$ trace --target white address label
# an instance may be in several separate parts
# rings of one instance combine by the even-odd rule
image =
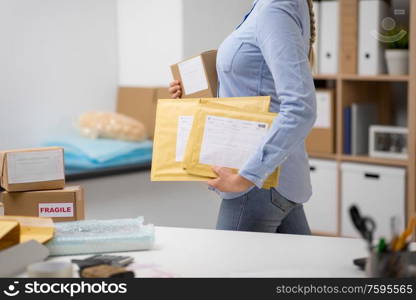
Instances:
[[[72,203],[39,203],[38,208],[39,213],[39,217],[74,217],[74,204]]]
[[[7,154],[8,178],[9,183],[13,184],[49,181],[56,180],[60,180],[64,179],[64,171],[62,150],[51,150],[49,151],[19,152],[12,152]]]

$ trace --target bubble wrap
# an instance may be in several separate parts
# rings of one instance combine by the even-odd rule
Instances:
[[[92,139],[100,138],[117,139],[127,141],[142,141],[147,138],[146,129],[142,123],[132,118],[122,114],[111,112],[88,112],[81,115],[78,120],[78,125],[81,135]]]
[[[104,220],[93,220],[62,223],[55,224],[55,237],[46,245],[49,249],[52,256],[102,253],[147,250],[152,248],[154,243],[154,225],[143,225],[144,220],[142,216],[134,219]]]

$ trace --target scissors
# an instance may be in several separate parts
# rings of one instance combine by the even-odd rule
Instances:
[[[373,237],[376,227],[375,221],[372,218],[368,217],[362,217],[359,210],[357,206],[352,206],[350,209],[350,215],[353,223],[356,228],[364,239],[368,242],[370,250],[372,248],[373,238]]]

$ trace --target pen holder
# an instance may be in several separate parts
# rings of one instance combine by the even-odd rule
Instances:
[[[415,266],[410,264],[410,252],[391,252],[379,253],[375,251],[372,251],[366,265],[366,276],[374,278],[416,278]]]

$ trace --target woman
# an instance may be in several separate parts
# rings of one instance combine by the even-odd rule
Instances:
[[[312,192],[310,181],[309,167],[304,141],[315,121],[316,115],[315,90],[310,65],[313,55],[312,48],[315,38],[315,25],[312,0],[256,0],[251,10],[237,28],[220,46],[217,57],[217,69],[219,81],[219,97],[236,97],[268,95],[272,98],[270,111],[280,113],[262,144],[237,175],[227,168],[213,167],[218,177],[208,182],[209,186],[218,192],[222,200],[216,229],[295,234],[311,234],[305,215],[302,204],[309,200]],[[277,167],[281,167],[279,186],[270,190],[262,190],[263,182]],[[180,98],[182,93],[180,82],[176,81],[170,84],[170,92],[173,98]]]

